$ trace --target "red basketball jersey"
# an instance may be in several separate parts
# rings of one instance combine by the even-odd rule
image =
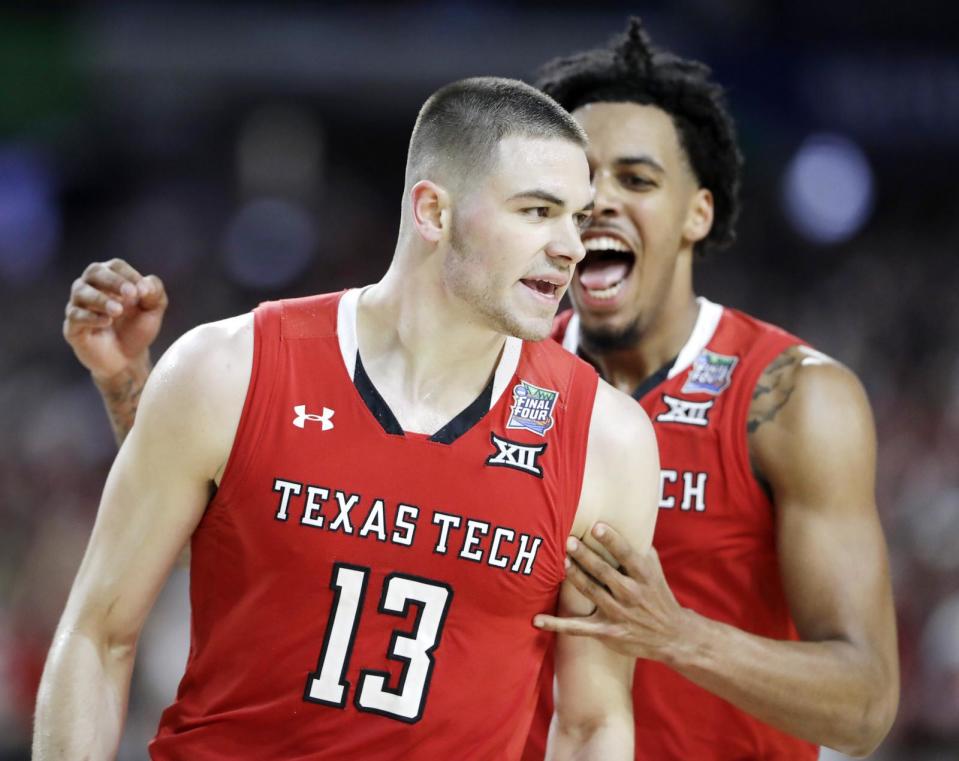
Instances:
[[[661,465],[661,495],[654,541],[667,580],[679,603],[705,616],[771,639],[798,640],[782,588],[776,553],[775,513],[773,504],[752,473],[748,452],[746,422],[753,391],[763,370],[786,348],[804,342],[778,328],[700,298],[700,311],[694,330],[672,366],[639,389],[636,396],[652,421],[657,436]],[[819,757],[817,747],[787,735],[754,718],[658,662],[638,660],[635,674],[636,758],[645,761],[802,761]],[[547,675],[542,686],[543,695],[524,760],[542,759],[551,707],[551,680]],[[553,336],[572,352],[578,349],[578,319],[568,311],[558,316]]]
[[[149,753],[161,761],[374,759],[518,759],[528,735],[549,637],[531,625],[533,615],[555,608],[563,571],[564,546],[578,503],[597,377],[594,370],[550,341],[532,344],[508,338],[493,379],[477,400],[434,436],[404,433],[364,371],[356,345],[355,319],[359,290],[263,305],[256,310],[252,378],[223,482],[193,536],[191,577],[192,633],[189,660],[174,703],[164,713]]]

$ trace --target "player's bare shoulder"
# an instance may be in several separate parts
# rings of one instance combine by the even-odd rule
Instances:
[[[594,406],[591,431],[591,441],[594,434],[608,446],[615,450],[622,448],[630,449],[636,446],[638,440],[649,438],[655,443],[655,435],[646,411],[633,398],[600,379],[597,389]]]
[[[773,450],[781,451],[790,442],[812,447],[821,436],[849,435],[867,443],[874,436],[871,410],[865,390],[855,373],[838,361],[808,346],[796,345],[784,350],[765,368],[754,388],[746,422],[751,462],[756,473],[762,477],[765,462]]]
[[[187,332],[170,347],[157,364],[146,385],[131,436],[141,438],[149,433],[145,428],[153,428],[165,441],[179,441],[196,449],[196,455],[211,465],[210,477],[218,478],[232,445],[251,377],[254,344],[253,314],[247,314],[201,325]]]
[[[574,534],[583,535],[598,519],[626,526],[638,548],[649,545],[658,502],[659,457],[654,430],[646,413],[636,401],[601,379],[596,393],[590,427],[582,495],[573,528]],[[616,515],[621,508],[625,515]]]

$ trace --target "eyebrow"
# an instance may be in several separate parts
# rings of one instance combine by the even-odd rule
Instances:
[[[544,190],[538,189],[533,189],[517,193],[508,198],[510,201],[523,198],[532,198],[537,199],[559,206],[565,206],[565,202],[556,196]]]
[[[566,205],[564,201],[558,197],[546,191],[537,189],[516,193],[507,200],[513,200],[526,198],[537,199],[562,207]],[[588,204],[584,205],[579,211],[589,211],[593,209],[596,204],[591,200]]]
[[[617,165],[624,166],[642,165],[647,166],[661,173],[665,173],[664,167],[652,158],[648,156],[644,155],[642,156],[630,156],[618,158],[615,162]]]

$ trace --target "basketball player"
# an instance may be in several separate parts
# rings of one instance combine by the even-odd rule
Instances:
[[[615,573],[579,542],[569,578],[600,608],[590,620],[539,619],[544,628],[600,638],[609,646],[639,658],[634,683],[638,759],[810,759],[819,743],[861,756],[880,743],[892,722],[899,697],[895,631],[885,547],[874,504],[875,434],[868,404],[859,382],[847,369],[779,329],[694,295],[692,276],[695,257],[733,241],[741,160],[721,89],[704,65],[653,49],[637,21],[623,40],[547,66],[542,85],[577,117],[588,133],[596,206],[584,240],[588,251],[571,285],[575,313],[560,314],[554,336],[596,365],[610,382],[633,395],[652,417],[663,461],[656,541],[659,557],[624,547],[611,530],[603,543],[628,573]],[[74,286],[65,323],[66,337],[99,383],[116,430],[128,429],[165,298],[161,283],[116,261],[92,264]],[[542,759],[551,702],[548,686],[526,759]],[[608,593],[593,583],[580,566],[610,589]],[[107,315],[108,301],[121,321]]]
[[[639,405],[598,379],[594,369],[545,338],[583,248],[579,234],[592,206],[584,134],[568,114],[537,90],[512,80],[473,79],[443,87],[424,104],[411,137],[401,230],[392,263],[382,281],[363,289],[262,305],[255,313],[199,327],[177,341],[150,376],[131,430],[110,473],[92,536],[50,653],[39,693],[34,759],[112,759],[120,739],[138,631],[182,544],[191,537],[192,643],[185,675],[149,749],[153,759],[519,759],[528,733],[550,635],[531,626],[534,614],[558,607],[567,538],[614,527],[636,547],[649,546],[655,517],[658,464],[653,431]],[[550,743],[550,758],[626,759],[633,757],[632,659],[592,639],[560,636],[556,647],[557,717]],[[572,586],[564,586],[560,606],[570,616],[592,607]]]
[[[579,542],[571,582],[598,607],[590,617],[538,619],[545,630],[593,637],[638,660],[634,683],[637,759],[815,760],[820,743],[856,756],[870,753],[889,731],[899,699],[895,625],[885,543],[874,502],[875,432],[868,401],[854,373],[780,329],[694,295],[693,264],[698,252],[730,244],[734,235],[741,160],[721,90],[705,66],[653,48],[637,19],[626,35],[609,46],[554,61],[543,68],[541,86],[571,112],[585,130],[596,198],[592,224],[583,237],[588,254],[578,267],[570,290],[576,313],[560,315],[554,335],[567,349],[590,360],[612,384],[633,395],[654,422],[662,461],[660,512],[654,542],[660,557],[634,552],[611,530],[601,541],[622,568],[619,572]],[[527,758],[542,758],[542,742],[534,742]],[[533,738],[545,736],[545,711]]]

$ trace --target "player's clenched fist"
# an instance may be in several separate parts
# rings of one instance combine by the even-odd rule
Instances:
[[[142,373],[149,370],[149,348],[159,331],[168,302],[162,281],[154,275],[144,276],[122,259],[113,259],[107,262],[91,263],[72,286],[69,300],[66,306],[63,333],[81,363],[88,368],[96,381],[102,384],[127,372]]]

